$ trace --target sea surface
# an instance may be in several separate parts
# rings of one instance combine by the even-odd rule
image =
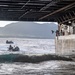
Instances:
[[[0,54],[4,53],[2,54],[6,53],[9,54],[7,53],[12,53],[8,51],[9,45],[11,44],[7,44],[6,45],[6,40],[11,41],[12,41],[14,42],[15,43],[10,45],[14,46],[12,47],[17,46],[21,49],[20,50],[19,52],[11,52],[14,53],[20,53],[28,55],[37,55],[46,54],[55,53],[55,44],[54,39],[33,39],[19,38],[0,38]]]
[[[55,61],[49,60],[51,61],[46,61],[38,63],[23,63],[19,62],[7,63],[8,62],[4,63],[0,63],[0,75],[75,75],[75,62],[73,61],[59,61],[53,60]],[[18,38],[0,38],[0,55],[7,54],[11,54],[11,53],[15,54],[17,53],[27,55],[37,55],[50,54],[54,54],[55,52],[55,43],[54,39],[34,39]],[[10,40],[9,41],[11,40],[15,43],[10,45],[14,46],[12,47],[17,46],[21,49],[20,50],[19,52],[11,52],[13,51],[9,52],[8,49],[8,48],[10,44],[6,44],[6,40]]]

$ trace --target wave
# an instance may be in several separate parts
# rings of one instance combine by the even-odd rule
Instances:
[[[0,62],[22,62],[33,63],[37,63],[50,60],[58,60],[71,61],[73,59],[69,58],[56,55],[49,55],[51,54],[46,55],[34,56],[36,55],[31,56],[19,54],[3,54],[5,55],[0,55]]]

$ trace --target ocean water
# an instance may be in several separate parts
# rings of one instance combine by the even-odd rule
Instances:
[[[7,63],[0,63],[0,75],[75,75],[75,62],[69,61],[53,61],[49,60],[51,61],[46,61],[38,63],[23,63],[19,62]],[[55,43],[54,39],[32,39],[16,38],[0,38],[0,55],[4,54],[17,53],[31,55],[35,55],[50,54],[55,53]],[[14,47],[15,46],[19,46],[20,50],[19,52],[9,52],[8,50],[9,44],[6,44],[6,40],[11,40],[15,43],[11,45]]]
[[[4,53],[2,54],[7,53],[12,53],[8,51],[8,48],[10,44],[7,44],[6,45],[6,40],[12,41],[11,40],[15,43],[10,45],[14,46],[12,47],[17,46],[21,49],[20,50],[18,53],[26,54],[29,55],[33,55],[46,54],[55,53],[55,44],[54,39],[32,39],[18,38],[0,38],[0,54]],[[18,52],[11,52],[13,53],[17,53]]]

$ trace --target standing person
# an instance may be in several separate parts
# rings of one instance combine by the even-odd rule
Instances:
[[[56,30],[56,33],[57,39],[58,41],[59,31],[60,30]]]
[[[59,32],[60,31],[56,30],[56,36],[59,36]]]

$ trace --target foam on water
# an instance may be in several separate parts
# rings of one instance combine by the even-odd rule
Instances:
[[[74,74],[75,75],[75,70],[74,72],[75,66],[75,62],[73,62],[67,61],[69,62],[65,61],[45,61],[47,62],[37,63],[39,64],[25,63],[4,63],[0,64],[0,75],[4,74],[2,75],[6,74],[5,75],[7,74],[12,75],[46,75],[44,74],[49,75],[47,74],[52,75],[69,75],[67,74],[72,75]]]
[[[15,54],[19,53],[17,54],[35,55],[46,54],[55,53],[55,46],[54,39],[31,39],[17,38],[0,38],[0,52],[1,56],[3,54],[11,54],[11,53]],[[7,75],[5,74],[14,75],[25,75],[27,73],[31,74],[29,75],[34,75],[35,73],[35,75],[39,72],[43,73],[41,72],[45,70],[43,69],[47,69],[49,66],[50,68],[49,64],[52,64],[54,65],[55,63],[53,64],[54,63],[52,62],[46,62],[48,63],[43,62],[43,63],[36,64],[28,63],[0,63],[0,75],[4,74]],[[6,40],[10,40],[9,41],[11,40],[15,43],[10,45],[14,46],[12,47],[17,46],[19,46],[20,50],[21,51],[16,52],[8,51],[8,48],[10,44],[7,44],[6,45]]]
[[[33,54],[44,54],[55,53],[55,44],[54,39],[31,39],[17,38],[0,38],[0,54],[3,53],[3,54],[6,53],[12,53],[14,52],[9,52],[8,50],[9,44],[6,44],[6,40],[11,40],[15,43],[10,45],[14,46],[12,47],[16,46],[19,46],[20,50],[19,52],[15,52],[13,53],[17,53],[30,54],[28,55]]]
[[[75,62],[65,61],[44,61],[46,62],[36,63],[38,64],[26,63],[15,62],[13,63],[0,63],[0,75],[75,75]],[[7,54],[14,53],[14,54],[18,53],[31,55],[32,53],[32,55],[35,54],[35,55],[42,54],[46,54],[55,53],[55,46],[54,39],[25,39],[21,38],[23,39],[19,38],[0,38],[0,54]],[[8,50],[9,44],[4,43],[7,41],[5,40],[11,40],[15,43],[11,45],[14,46],[18,46],[20,47],[20,51],[18,52],[9,52]]]

